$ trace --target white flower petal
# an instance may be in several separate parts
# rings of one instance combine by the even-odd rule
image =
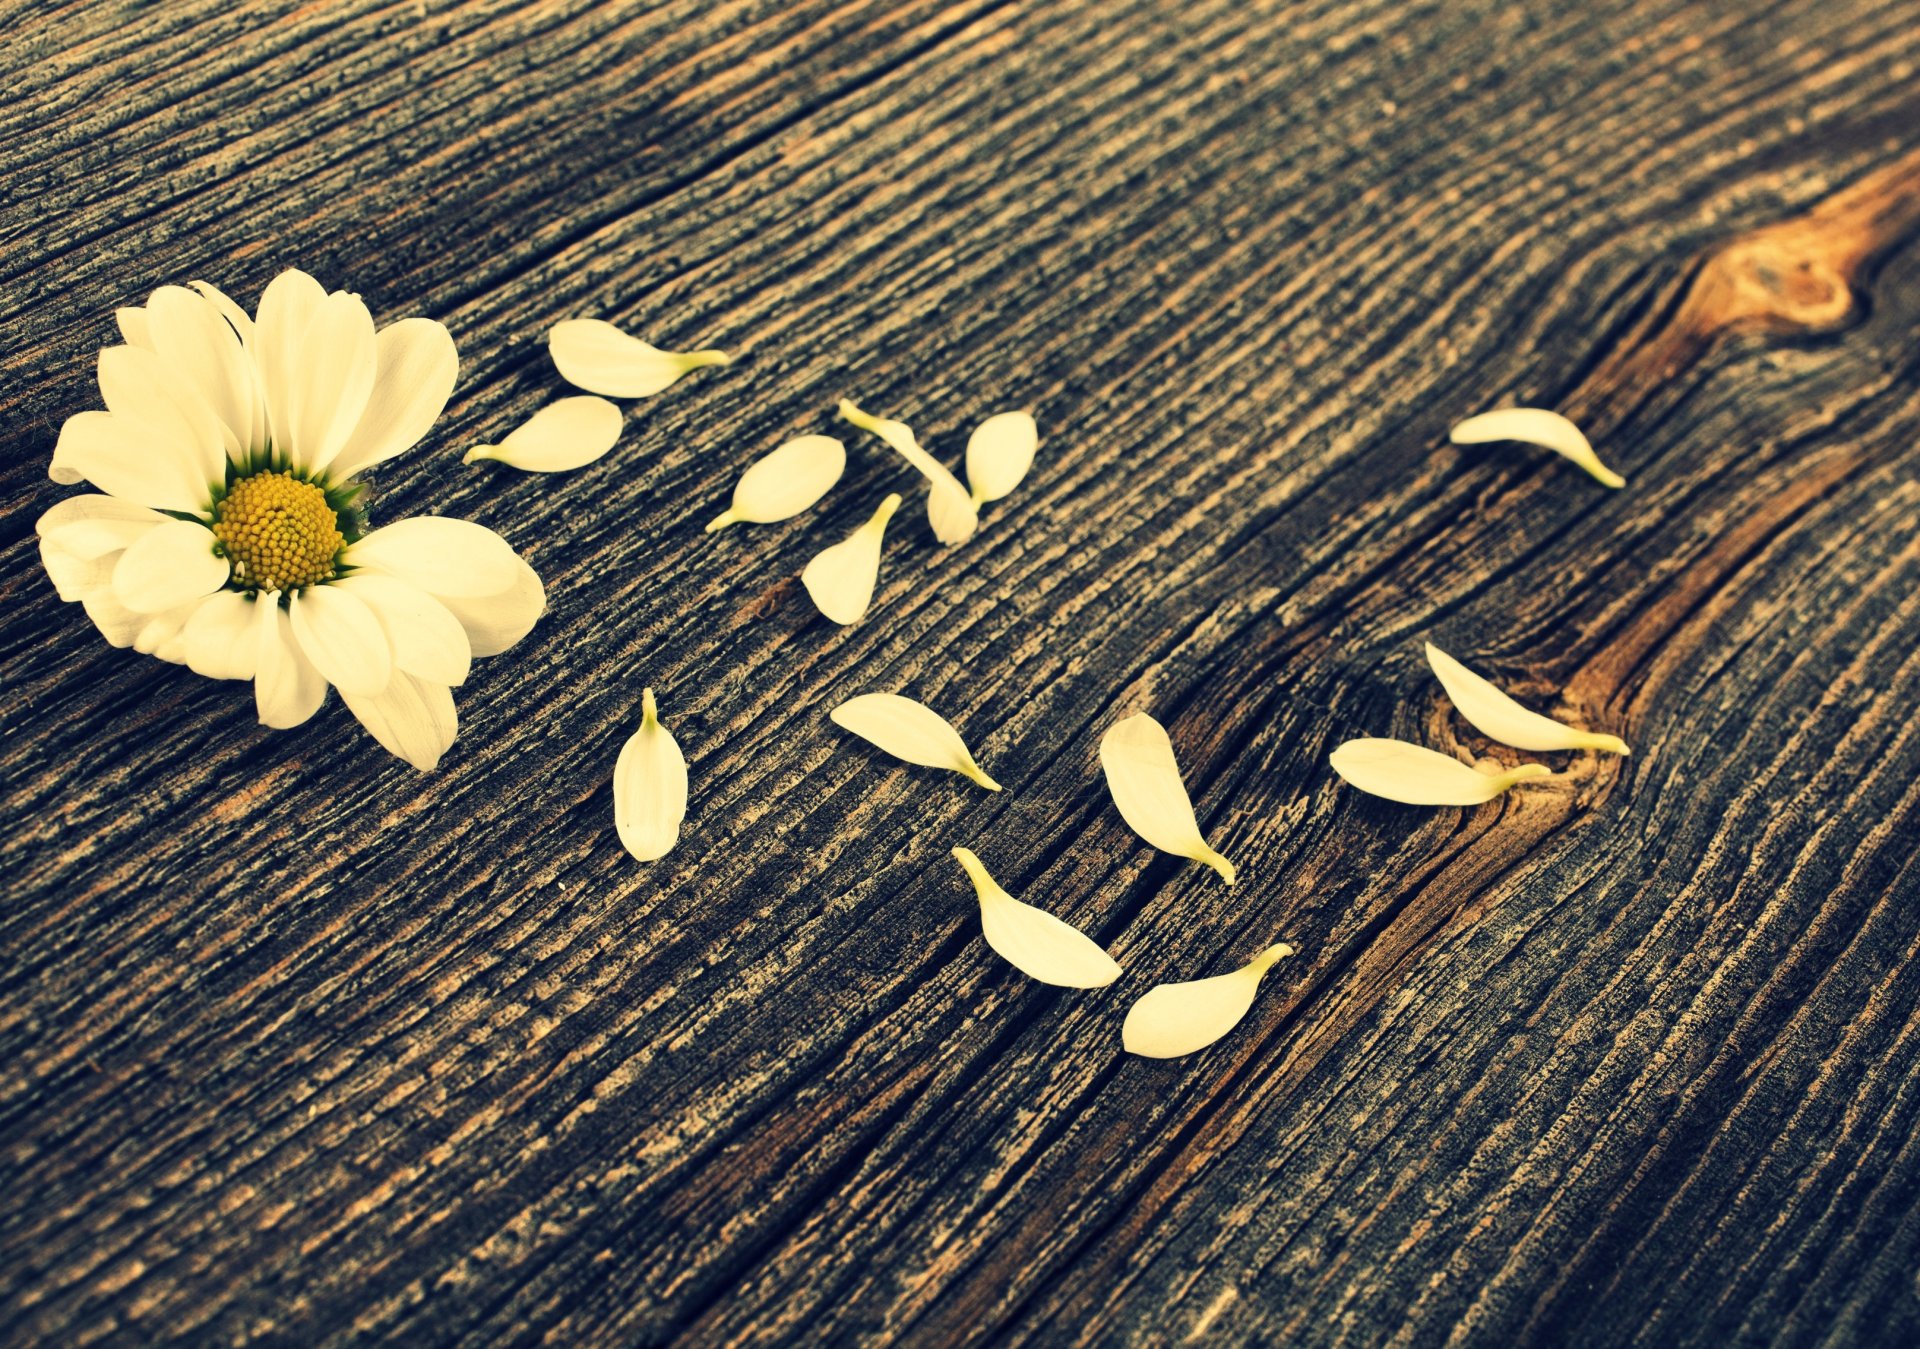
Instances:
[[[403,520],[373,531],[343,551],[343,560],[350,568],[370,567],[401,578],[439,598],[492,596],[510,590],[522,580],[518,557],[500,536],[476,523],[448,517],[424,516]]]
[[[693,369],[729,363],[726,352],[712,349],[681,353],[664,351],[627,334],[611,323],[596,319],[573,319],[557,323],[548,334],[550,353],[561,376],[570,383],[589,392],[618,397],[649,397],[662,391]]]
[[[1549,769],[1540,764],[1525,764],[1502,773],[1487,773],[1437,751],[1394,739],[1366,738],[1346,741],[1328,756],[1332,766],[1342,779],[1364,792],[1406,804],[1440,806],[1472,806],[1492,800],[1519,782],[1551,775]]]
[[[972,537],[978,526],[978,511],[973,499],[955,476],[919,444],[909,426],[896,420],[879,418],[865,412],[844,398],[839,402],[839,414],[844,420],[879,437],[929,481],[928,517],[935,534],[941,543],[949,545],[960,543]]]
[[[913,764],[952,771],[966,777],[990,791],[1002,790],[980,767],[956,730],[943,718],[916,700],[892,693],[873,693],[852,698],[834,709],[829,716],[839,726],[863,738],[897,758]]]
[[[222,291],[207,282],[196,280],[189,283],[190,287],[210,303],[238,337],[247,359],[247,382],[249,386],[250,420],[244,439],[250,450],[262,450],[268,445],[270,433],[264,390],[255,353],[256,331],[254,320]]]
[[[106,412],[89,411],[71,415],[63,425],[49,469],[51,480],[68,486],[85,480],[112,497],[163,510],[202,514],[211,510],[212,480],[205,479],[188,457],[154,452],[154,446],[141,440],[141,432]]]
[[[260,391],[265,405],[276,463],[286,466],[294,440],[295,422],[295,391],[309,376],[304,343],[309,330],[328,295],[315,279],[298,270],[286,270],[274,278],[263,291],[258,308],[251,351],[257,367]]]
[[[257,387],[252,362],[234,330],[211,301],[186,287],[168,286],[153,293],[146,310],[155,355],[180,388],[191,389],[212,416],[218,428],[226,458],[238,465],[247,462],[256,421]]]
[[[1581,467],[1609,489],[1625,486],[1625,479],[1603,464],[1583,433],[1567,418],[1549,410],[1533,408],[1508,408],[1482,414],[1463,421],[1452,428],[1449,439],[1456,444],[1473,444],[1500,441],[1516,441],[1534,444],[1554,451]]]
[[[1280,958],[1293,954],[1293,948],[1283,943],[1269,947],[1240,970],[1196,981],[1157,985],[1131,1007],[1123,1024],[1123,1045],[1128,1052],[1150,1058],[1174,1058],[1205,1048],[1229,1033],[1244,1017],[1251,1006],[1264,973]]]
[[[391,647],[393,667],[431,683],[456,686],[464,682],[470,670],[471,647],[466,632],[452,612],[426,592],[399,579],[376,572],[360,570],[328,586],[360,599],[376,615]]]
[[[802,571],[802,582],[819,611],[832,621],[846,626],[860,620],[868,609],[877,580],[882,544],[887,523],[902,502],[898,494],[889,494],[871,518],[846,539],[818,553]]]
[[[39,544],[41,561],[61,600],[67,602],[82,601],[89,595],[103,588],[110,589],[112,576],[120,557],[119,551],[86,556],[64,550],[51,537],[41,537]]]
[[[710,534],[736,522],[771,523],[790,519],[813,506],[835,485],[844,472],[846,457],[844,444],[835,438],[822,435],[808,435],[789,440],[750,466],[735,485],[730,508],[705,527]]]
[[[184,664],[187,659],[183,628],[193,612],[203,600],[195,600],[156,614],[146,615],[147,620],[136,635],[133,644],[135,650],[171,663]]]
[[[1097,943],[1069,924],[1044,911],[1014,898],[995,882],[973,851],[956,847],[951,852],[967,872],[978,896],[984,937],[993,950],[1024,973],[1041,982],[1060,987],[1091,988],[1107,986],[1121,974],[1122,968]]]
[[[515,556],[515,583],[503,591],[480,597],[459,597],[436,593],[435,598],[448,609],[465,630],[474,657],[486,657],[501,653],[525,637],[546,608],[543,584],[533,568]]]
[[[626,741],[618,758],[613,781],[616,826],[623,845],[639,861],[654,861],[664,856],[675,846],[687,808],[689,786],[686,760],[672,734],[659,723],[653,691],[649,688],[643,692],[643,726]]]
[[[423,771],[432,771],[457,736],[457,712],[448,686],[396,671],[387,687],[375,695],[360,695],[341,690],[342,700],[367,731],[391,753]]]
[[[357,295],[335,291],[319,306],[301,340],[301,349],[290,400],[293,433],[286,452],[291,465],[313,472],[329,469],[365,414],[375,383],[377,367],[377,339],[370,312]]]
[[[1110,792],[1125,821],[1141,838],[1160,850],[1200,861],[1216,870],[1231,887],[1237,878],[1233,864],[1207,844],[1199,829],[1167,732],[1155,719],[1143,713],[1122,720],[1109,729],[1100,745],[1100,758]]]
[[[254,683],[258,717],[262,724],[283,730],[304,723],[318,710],[324,700],[327,683],[300,648],[286,610],[279,605],[277,592],[257,596],[255,603],[256,653]]]
[[[226,429],[198,391],[184,383],[154,352],[129,345],[104,348],[98,356],[98,379],[102,395],[118,425],[137,436],[146,455],[169,458],[182,465],[190,480],[206,488],[224,481],[227,463]]]
[[[121,307],[115,311],[116,323],[126,344],[152,351],[153,347],[148,316],[143,307]]]
[[[448,330],[440,323],[420,316],[401,320],[380,330],[375,340],[375,370],[372,390],[363,414],[334,460],[331,471],[335,478],[348,478],[417,445],[441,414],[457,381],[459,365],[456,347]]]
[[[38,536],[67,554],[90,560],[126,548],[156,525],[168,522],[170,517],[146,507],[106,495],[84,494],[63,499],[43,513],[35,524]]]
[[[132,646],[138,634],[149,620],[150,616],[127,608],[112,593],[111,586],[91,590],[80,599],[84,610],[108,642],[116,648],[126,648]]]
[[[197,674],[216,679],[253,679],[259,660],[256,602],[239,592],[223,589],[201,599],[184,626],[185,662]]]
[[[622,430],[622,413],[615,404],[596,396],[564,397],[540,409],[496,445],[483,443],[466,452],[462,462],[468,464],[485,458],[525,471],[554,472],[578,468],[598,460],[611,450]]]
[[[974,506],[1004,498],[1016,488],[1031,468],[1038,447],[1037,426],[1032,415],[1024,410],[990,416],[977,427],[970,437],[966,454],[966,471]]]
[[[337,586],[315,585],[289,596],[289,618],[302,651],[326,680],[341,690],[343,696],[349,693],[366,697],[382,692],[393,676],[392,650],[383,626],[365,602]]]
[[[1591,749],[1626,755],[1629,747],[1617,736],[1583,731],[1530,710],[1429,642],[1424,646],[1429,664],[1463,718],[1487,736],[1513,747],[1535,751]]]
[[[194,521],[170,520],[147,531],[122,554],[113,574],[113,591],[121,603],[138,612],[154,614],[180,606],[220,588],[229,576],[228,562],[213,553],[215,540],[211,530]]]

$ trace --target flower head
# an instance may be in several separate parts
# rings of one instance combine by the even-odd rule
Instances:
[[[421,769],[432,768],[456,735],[451,687],[464,681],[471,657],[497,654],[525,636],[546,605],[540,579],[497,534],[469,522],[429,516],[369,530],[359,473],[416,445],[444,409],[459,368],[451,335],[436,321],[410,317],[378,330],[358,296],[326,290],[301,271],[286,271],[266,288],[254,318],[207,283],[160,288],[144,307],[118,311],[125,343],[100,352],[98,382],[108,410],[78,413],[64,423],[49,472],[59,484],[91,483],[101,494],[70,496],[38,521],[42,560],[62,599],[80,603],[109,642],[181,663],[208,677],[252,680],[260,722],[290,728],[313,716],[330,685],[380,744]]]

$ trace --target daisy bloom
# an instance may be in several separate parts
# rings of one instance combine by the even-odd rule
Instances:
[[[80,603],[109,642],[182,664],[209,678],[252,680],[260,722],[275,729],[300,725],[319,709],[330,685],[379,744],[422,770],[434,767],[457,733],[451,687],[464,681],[472,657],[498,654],[526,635],[546,605],[537,574],[495,533],[466,521],[428,515],[369,530],[358,474],[416,445],[444,409],[459,368],[454,343],[441,323],[410,317],[378,330],[358,295],[328,291],[297,269],[270,282],[253,319],[210,284],[162,287],[141,307],[117,311],[124,344],[101,350],[97,373],[106,411],[81,412],[65,421],[48,472],[58,484],[89,483],[101,492],[62,500],[37,521],[42,560],[62,599]]]

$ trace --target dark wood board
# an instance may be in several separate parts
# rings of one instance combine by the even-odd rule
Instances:
[[[1894,1344],[1920,1340],[1920,12],[1914,0],[836,2],[148,4],[0,3],[0,598],[0,981],[0,1336],[11,1342],[625,1343]],[[200,276],[248,302],[284,266],[451,327],[463,369],[449,412],[419,449],[375,473],[375,522],[442,512],[499,529],[545,577],[550,613],[458,691],[460,739],[432,775],[385,755],[335,700],[301,729],[261,729],[245,689],[109,646],[45,578],[32,545],[59,423],[98,402],[92,364],[118,306]],[[819,509],[789,524],[703,535],[742,466],[789,435],[828,430],[840,396],[907,419],[949,463],[987,412],[1029,406],[1044,434],[1035,474],[959,549],[934,545],[908,471],[854,433],[849,476]],[[1429,638],[1547,708],[1632,740],[1632,757],[1548,756],[1564,776],[1471,811],[1411,809],[1358,795],[1326,767],[1339,740],[1385,734],[1513,761],[1455,717],[1420,657]],[[459,460],[561,393],[543,333],[580,314],[612,318],[666,346],[725,345],[737,359],[630,409],[622,444],[593,467],[547,478]],[[1095,759],[1102,730],[1137,709],[1168,724],[1208,831],[1241,867],[1238,887],[1138,842],[1109,803]],[[965,844],[1009,886],[1090,931],[1127,969],[1103,992],[1038,987],[991,956],[951,847]],[[1225,971],[1276,939],[1297,946],[1228,1040],[1171,1063],[1123,1055],[1119,1018],[1152,983]],[[645,867],[618,846],[609,777],[648,684],[687,751],[695,786],[680,848]],[[929,699],[964,729],[1004,794],[887,760],[826,721],[837,701],[878,688]],[[797,572],[893,489],[907,492],[869,618],[843,632],[813,614]],[[1569,410],[1631,483],[1613,494],[1544,452],[1447,444],[1452,421],[1510,400]]]

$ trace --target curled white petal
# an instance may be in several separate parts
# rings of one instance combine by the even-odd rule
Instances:
[[[792,518],[816,504],[843,475],[846,459],[845,446],[837,438],[821,435],[808,435],[789,440],[750,466],[735,486],[730,507],[705,527],[710,534],[737,522],[772,523]]]
[[[664,856],[675,846],[686,811],[689,791],[687,764],[674,736],[659,722],[654,694],[650,688],[643,692],[643,725],[624,744],[614,774],[615,823],[623,845],[639,861],[654,861]]]
[[[1206,842],[1199,829],[1168,735],[1158,721],[1143,713],[1122,720],[1107,731],[1100,746],[1100,759],[1112,797],[1126,822],[1140,837],[1158,849],[1205,863],[1219,873],[1230,887],[1236,880],[1235,866]]]
[[[572,319],[557,323],[548,334],[550,353],[560,374],[570,383],[588,392],[619,397],[648,397],[661,392],[691,370],[729,363],[725,351],[710,349],[681,353],[664,351],[626,333],[611,323],[596,319]]]
[[[1003,498],[1015,490],[1031,468],[1038,446],[1037,426],[1032,415],[1025,410],[992,415],[977,427],[970,437],[966,454],[966,471],[974,507]]]
[[[1449,435],[1454,444],[1473,444],[1500,441],[1517,441],[1537,445],[1556,452],[1579,466],[1608,488],[1621,488],[1626,480],[1604,464],[1577,426],[1559,413],[1537,408],[1508,408],[1477,415],[1454,426]]]
[[[1128,1052],[1150,1058],[1174,1058],[1202,1049],[1222,1038],[1242,1020],[1250,1008],[1264,973],[1278,960],[1293,953],[1293,948],[1282,942],[1267,948],[1246,965],[1228,974],[1192,981],[1157,985],[1132,1005],[1123,1024],[1123,1045]]]
[[[286,610],[280,606],[278,593],[265,593],[255,600],[256,642],[254,685],[259,722],[275,729],[286,729],[304,723],[319,709],[329,685],[300,648]]]
[[[1493,800],[1518,782],[1551,775],[1547,766],[1528,763],[1500,773],[1486,773],[1447,755],[1420,746],[1392,739],[1364,738],[1345,742],[1329,755],[1330,764],[1344,780],[1364,792],[1409,805],[1470,806]]]
[[[818,553],[802,571],[802,582],[819,611],[832,621],[846,626],[860,620],[868,609],[877,578],[886,525],[901,503],[899,494],[889,494],[871,518],[846,539]]]
[[[104,495],[84,494],[63,499],[43,513],[36,522],[36,534],[68,553],[88,559],[123,550],[155,526],[166,523],[170,517],[139,504]]]
[[[441,323],[421,316],[398,321],[378,331],[375,341],[375,368],[372,388],[365,409],[335,459],[331,470],[336,478],[348,477],[396,456],[417,444],[441,415],[458,378],[458,355],[451,335]]]
[[[369,733],[389,752],[423,771],[432,771],[457,736],[457,714],[449,687],[396,670],[387,686],[376,694],[357,694],[341,689],[342,700]]]
[[[1625,742],[1616,736],[1577,729],[1528,709],[1429,642],[1424,648],[1430,665],[1463,719],[1493,739],[1516,748],[1539,751],[1590,749],[1624,755],[1630,752]]]
[[[958,732],[943,718],[920,702],[893,693],[874,693],[855,697],[835,708],[829,716],[839,726],[863,738],[893,756],[910,763],[957,772],[990,791],[1002,790],[979,766]]]
[[[480,444],[467,452],[462,463],[470,464],[482,459],[494,460],[523,471],[554,472],[579,468],[602,458],[618,440],[622,427],[622,415],[617,405],[595,395],[562,398],[542,408],[497,444]]]
[[[978,511],[975,502],[956,477],[918,443],[912,431],[905,423],[868,414],[844,398],[839,404],[839,415],[851,424],[878,436],[927,479],[930,486],[927,511],[930,523],[940,543],[951,545],[967,541],[978,527]]]
[[[228,563],[213,553],[214,535],[205,526],[193,521],[170,520],[147,531],[122,553],[111,580],[116,597],[131,610],[152,614],[176,607],[220,589],[229,575]]]
[[[1024,973],[1041,982],[1060,987],[1091,988],[1107,986],[1117,978],[1123,969],[1097,943],[1069,924],[1044,911],[1014,898],[996,883],[973,852],[965,848],[953,848],[952,853],[966,871],[978,896],[984,937],[993,950]]]

